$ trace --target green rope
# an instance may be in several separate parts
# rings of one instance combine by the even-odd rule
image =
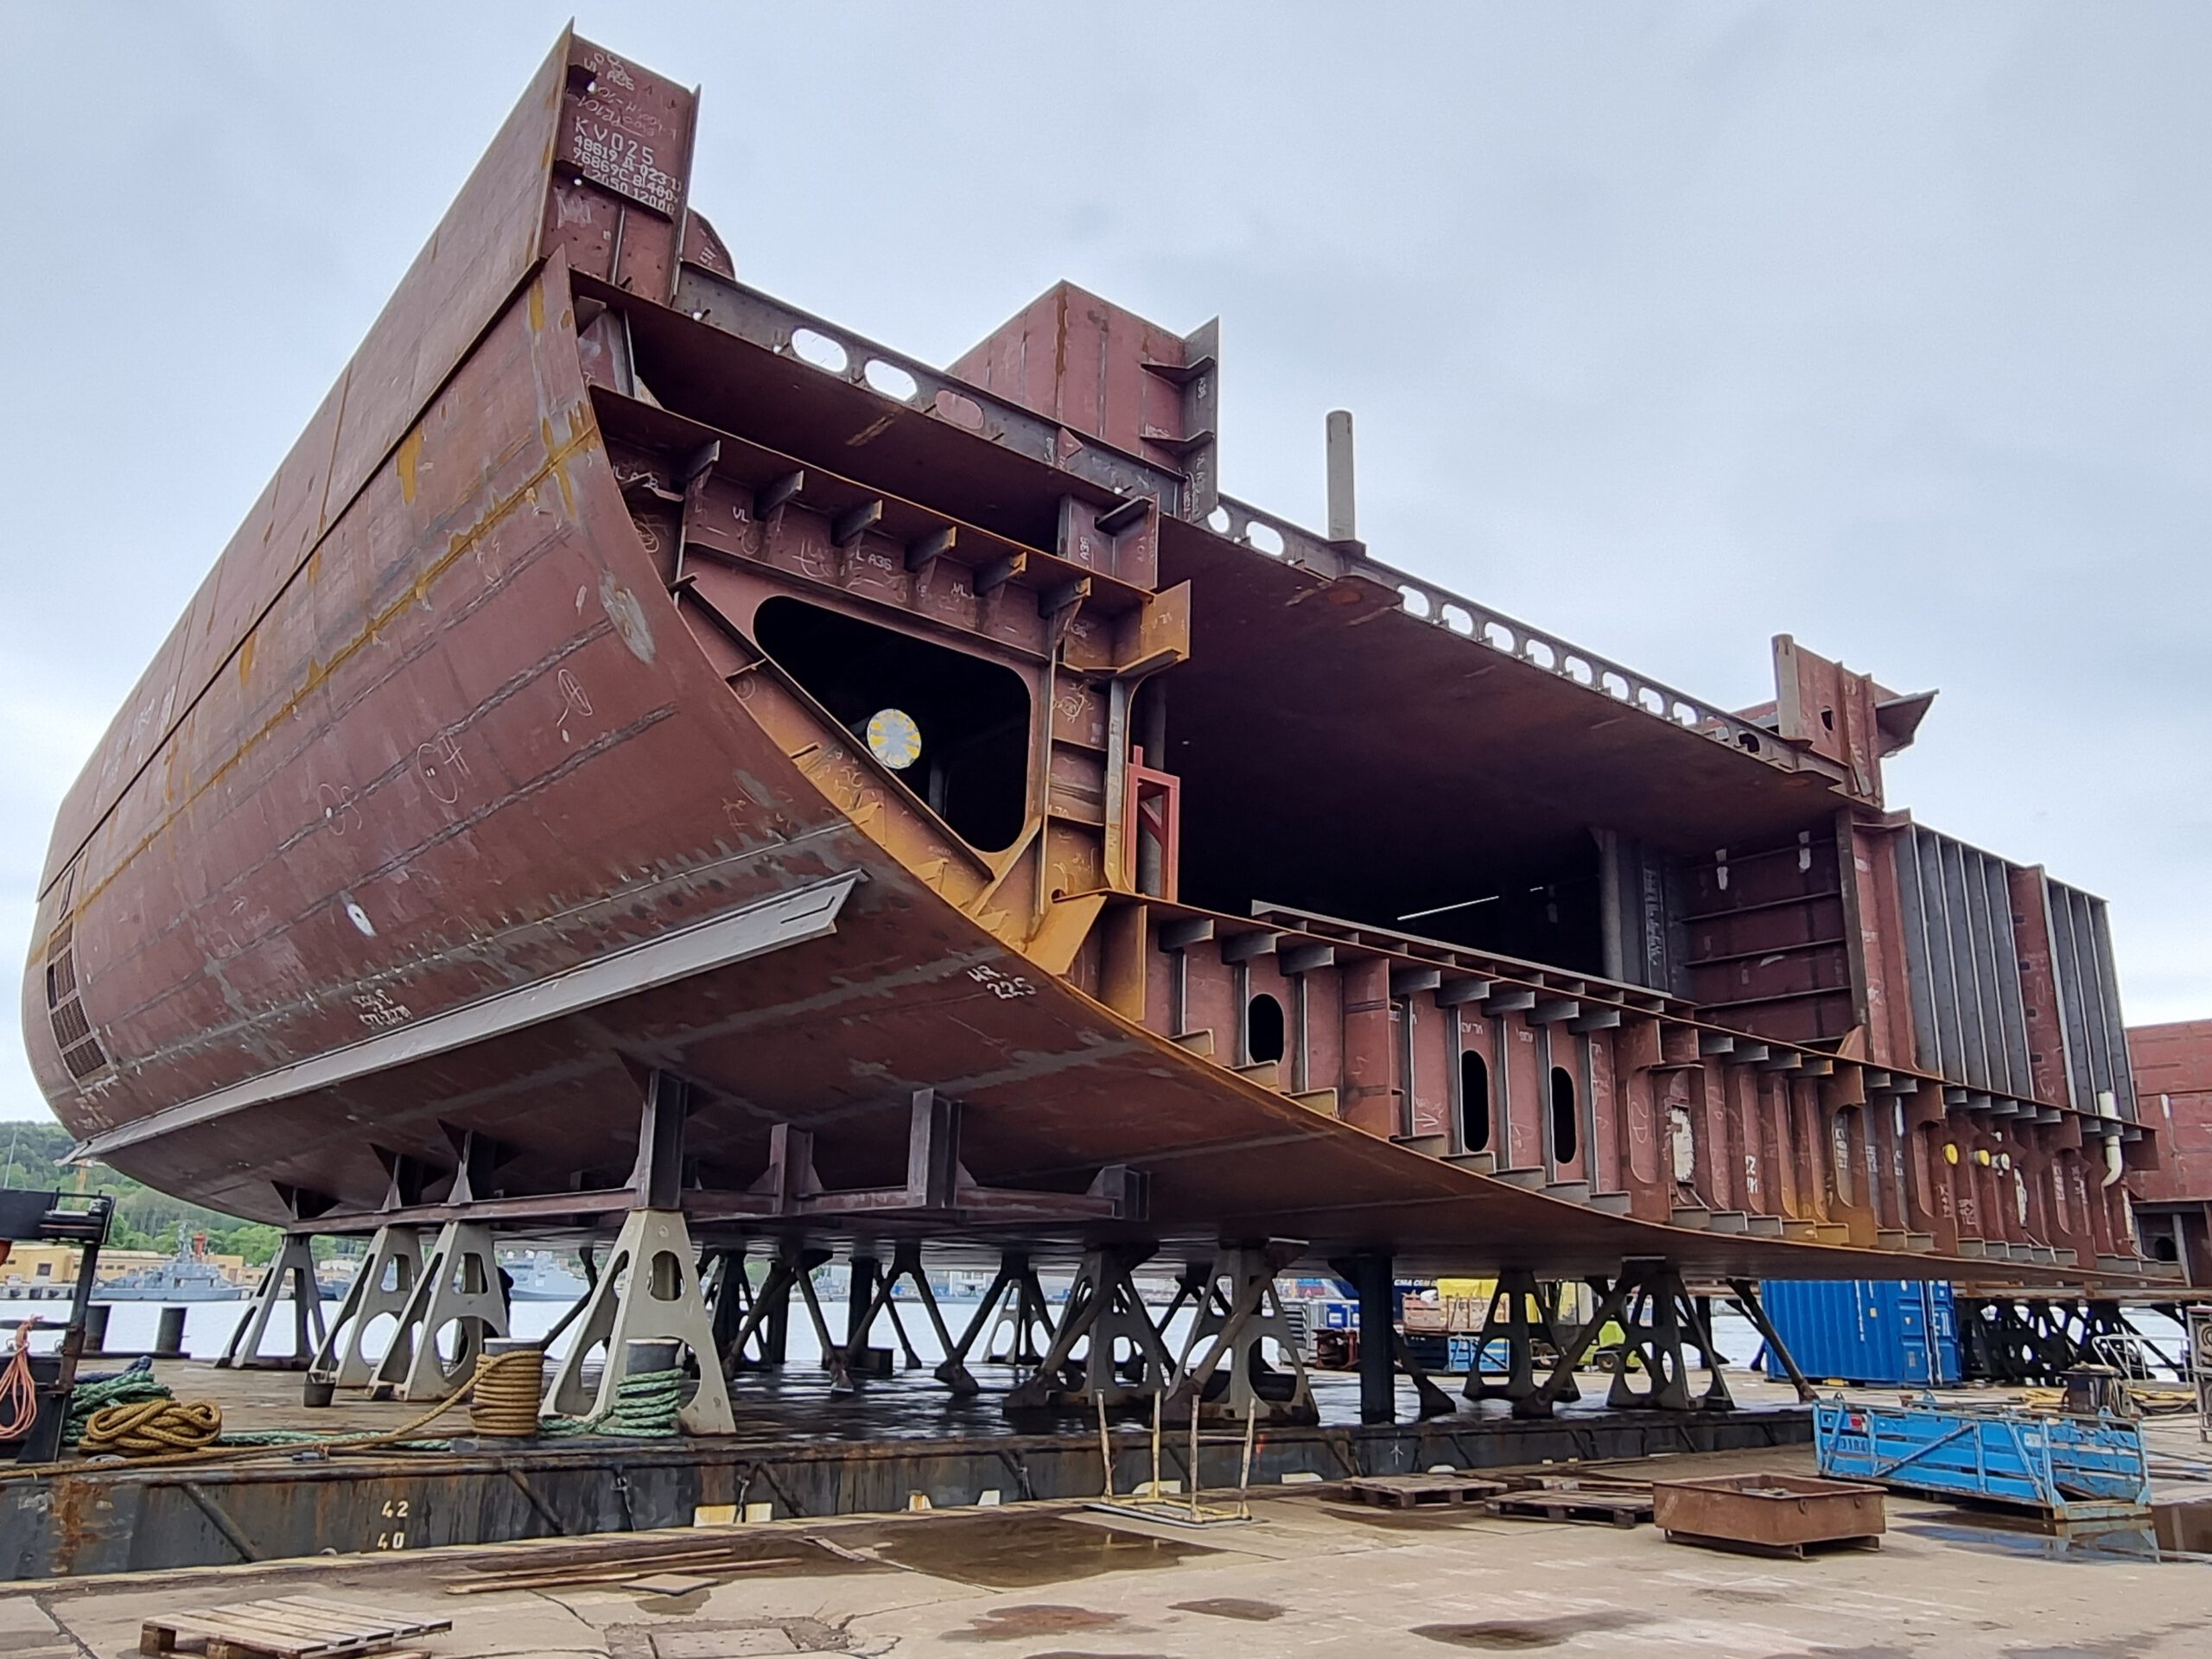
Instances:
[[[109,1407],[175,1398],[170,1387],[156,1380],[149,1370],[131,1369],[105,1378],[78,1383],[73,1391],[63,1438],[65,1445],[74,1446],[81,1440],[87,1421],[96,1411]]]
[[[540,1424],[543,1435],[567,1437],[591,1435],[646,1439],[674,1439],[679,1434],[677,1416],[688,1380],[680,1370],[622,1377],[618,1381],[612,1401],[605,1410],[585,1418],[548,1417]],[[64,1443],[73,1446],[81,1440],[85,1426],[93,1413],[106,1407],[175,1398],[172,1389],[144,1370],[128,1370],[107,1378],[79,1384],[73,1395]],[[216,1444],[237,1447],[312,1446],[332,1438],[325,1433],[300,1430],[268,1430],[223,1433]],[[404,1442],[407,1449],[446,1450],[451,1446],[448,1440]]]
[[[215,1444],[226,1446],[249,1447],[271,1447],[294,1446],[307,1448],[346,1438],[315,1431],[280,1430],[247,1431],[223,1433]],[[380,1443],[378,1449],[444,1451],[451,1449],[451,1440],[426,1439]]]
[[[551,1417],[541,1421],[541,1433],[549,1436],[602,1435],[669,1440],[678,1435],[677,1414],[688,1379],[681,1370],[672,1370],[625,1376],[617,1382],[613,1400],[605,1410],[584,1418]]]

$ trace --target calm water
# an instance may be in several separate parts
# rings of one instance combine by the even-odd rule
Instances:
[[[219,1357],[249,1305],[242,1301],[187,1304],[185,1350],[194,1358]],[[158,1302],[111,1303],[107,1346],[112,1351],[142,1351],[153,1346],[161,1309]],[[0,1297],[0,1325],[36,1319],[31,1345],[39,1351],[53,1347],[68,1311],[67,1302]],[[1748,1322],[1726,1310],[1714,1310],[1715,1337],[1732,1367],[1748,1366],[1762,1345]],[[513,1304],[512,1335],[527,1338],[541,1338],[558,1322],[565,1308],[559,1303],[527,1301]],[[918,1304],[903,1301],[896,1305],[915,1351],[927,1364],[944,1357],[925,1312]],[[821,1347],[803,1306],[794,1306],[789,1329],[788,1357],[794,1366],[819,1363]],[[2145,1308],[2131,1314],[2139,1329],[2171,1353],[2180,1351],[2183,1334],[2172,1322]],[[264,1345],[270,1353],[287,1351],[292,1315],[289,1301],[277,1309]],[[944,1317],[957,1340],[974,1313],[975,1303],[941,1303]],[[825,1295],[822,1307],[833,1339],[842,1337],[845,1308]],[[878,1321],[874,1341],[897,1350],[899,1344],[887,1316]],[[1169,1347],[1179,1347],[1188,1327],[1187,1313],[1171,1322]],[[322,1305],[326,1320],[335,1319],[339,1303],[334,1299]],[[550,1349],[556,1356],[566,1351],[566,1333]],[[380,1334],[368,1344],[372,1355],[384,1345]]]

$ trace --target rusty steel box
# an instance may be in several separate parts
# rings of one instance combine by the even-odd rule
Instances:
[[[1809,1548],[1844,1545],[1873,1548],[1885,1529],[1884,1491],[1876,1485],[1777,1474],[1757,1473],[1654,1483],[1654,1522],[1670,1541],[1766,1554],[1801,1555]]]

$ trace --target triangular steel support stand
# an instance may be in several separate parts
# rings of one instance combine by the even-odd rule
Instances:
[[[411,1401],[444,1399],[470,1380],[486,1338],[508,1335],[508,1306],[497,1262],[492,1231],[486,1224],[455,1221],[444,1224],[399,1315],[399,1332],[372,1374],[372,1396]],[[454,1332],[453,1357],[448,1361],[439,1351],[438,1338],[449,1325]]]
[[[307,1370],[327,1337],[309,1236],[287,1233],[216,1365],[227,1369]],[[294,1306],[295,1339],[292,1354],[264,1357],[259,1351],[277,1305],[289,1295]]]
[[[544,1412],[571,1416],[597,1416],[609,1410],[625,1371],[630,1343],[671,1339],[689,1351],[697,1367],[698,1389],[678,1414],[683,1431],[695,1435],[734,1433],[735,1423],[688,1226],[680,1210],[639,1209],[630,1211],[583,1309],[573,1341],[556,1369],[544,1396]],[[582,1368],[589,1353],[602,1347],[605,1356],[596,1390],[586,1386]]]
[[[355,1274],[310,1368],[311,1375],[346,1389],[365,1388],[374,1377],[376,1364],[364,1351],[363,1340],[370,1325],[385,1314],[400,1320],[423,1272],[420,1233],[414,1226],[386,1224],[374,1234],[368,1253]],[[404,1323],[394,1324],[393,1345],[407,1342],[410,1335]]]

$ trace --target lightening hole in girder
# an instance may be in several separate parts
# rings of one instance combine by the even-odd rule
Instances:
[[[1529,662],[1547,670],[1555,670],[1558,664],[1558,657],[1553,647],[1547,642],[1532,639],[1524,643],[1522,654]]]
[[[1249,1061],[1254,1064],[1281,1060],[1286,1050],[1286,1017],[1281,1002],[1270,993],[1261,992],[1249,998],[1247,1009],[1247,1047]]]
[[[1490,622],[1484,626],[1481,637],[1485,643],[1502,652],[1511,653],[1517,650],[1518,643],[1517,638],[1511,630],[1497,622]]]
[[[1471,1154],[1487,1150],[1491,1135],[1491,1109],[1489,1071],[1486,1060],[1479,1052],[1467,1048],[1459,1056],[1461,1092],[1460,1122],[1462,1150]]]
[[[1556,1164],[1566,1165],[1575,1160],[1578,1149],[1578,1128],[1575,1086],[1572,1076],[1564,1067],[1554,1066],[1550,1077],[1550,1114],[1554,1158]]]
[[[1567,677],[1586,686],[1592,685],[1595,677],[1594,671],[1587,661],[1579,657],[1570,655],[1565,658],[1564,668]]]
[[[1688,703],[1678,701],[1672,705],[1671,717],[1682,726],[1694,728],[1702,723],[1703,716],[1700,710]]]
[[[1641,688],[1637,690],[1634,700],[1638,706],[1654,715],[1664,716],[1666,713],[1665,700],[1662,696],[1648,688]]]
[[[1408,613],[1416,617],[1426,619],[1431,616],[1433,607],[1431,601],[1427,594],[1418,589],[1408,586],[1402,586],[1399,589],[1403,607]]]
[[[790,343],[793,354],[812,365],[829,372],[843,374],[849,365],[849,356],[842,344],[812,329],[800,327],[792,334]]]
[[[1471,613],[1463,607],[1448,604],[1441,607],[1440,619],[1444,624],[1456,632],[1465,636],[1471,636],[1474,632],[1474,621]]]
[[[880,359],[870,359],[864,366],[863,378],[871,389],[884,396],[903,403],[911,403],[918,396],[919,387],[914,377],[904,368]]]
[[[1271,526],[1253,520],[1245,526],[1243,538],[1249,545],[1270,556],[1280,557],[1284,551],[1284,541],[1280,532]]]
[[[1609,671],[1599,677],[1599,685],[1608,695],[1623,701],[1629,700],[1631,695],[1628,683],[1623,676]]]
[[[974,400],[948,390],[941,390],[935,394],[932,406],[936,415],[949,423],[969,430],[981,431],[984,423],[982,409]]]
[[[1231,532],[1234,524],[1233,517],[1226,507],[1217,505],[1206,518],[1205,521],[1208,527],[1217,534],[1227,535]]]

